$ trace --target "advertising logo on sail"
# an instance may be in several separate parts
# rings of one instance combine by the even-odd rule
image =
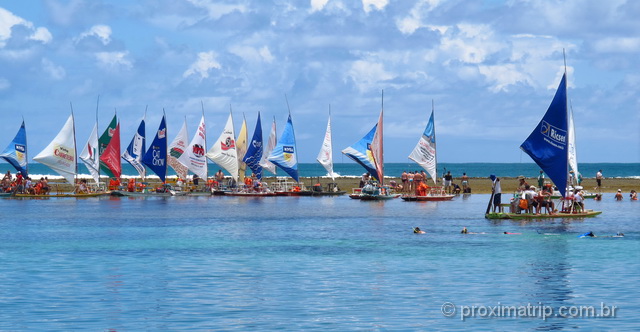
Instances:
[[[195,156],[199,158],[204,156],[205,152],[204,148],[202,145],[198,144],[194,144],[192,148],[192,152],[194,155]]]
[[[562,148],[562,146],[566,145],[567,140],[567,134],[566,130],[561,129],[552,125],[545,121],[542,121],[540,128],[542,136],[545,136],[545,140],[549,139],[552,141],[549,143],[557,147]],[[559,143],[561,146],[557,146]]]
[[[292,146],[283,146],[283,156],[285,161],[287,162],[291,162],[294,156],[294,147]]]
[[[164,129],[158,130],[158,138],[160,139],[164,139],[166,136],[166,128],[162,128]]]
[[[232,149],[235,149],[235,142],[233,138],[229,137],[227,137],[225,141],[221,142],[221,148],[224,152],[225,151]]]

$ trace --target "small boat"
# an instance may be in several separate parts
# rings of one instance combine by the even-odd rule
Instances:
[[[565,218],[582,218],[593,217],[603,213],[600,211],[586,210],[582,212],[559,212],[552,214],[545,214],[523,213],[517,214],[519,213],[497,212],[496,213],[492,212],[487,214],[486,218],[491,219],[532,219]]]
[[[443,187],[429,187],[425,195],[403,195],[401,198],[405,201],[446,201],[451,200],[456,196],[452,194],[447,194]]]
[[[267,191],[258,191],[242,190],[240,191],[230,191],[224,192],[225,197],[226,196],[230,196],[249,197],[273,197],[277,196],[275,192]]]
[[[341,151],[342,153],[362,166],[377,181],[370,181],[360,190],[360,194],[357,193],[359,188],[353,190],[349,197],[354,199],[375,200],[386,200],[400,197],[400,194],[394,194],[389,186],[384,186],[383,133],[383,118],[384,114],[383,101],[383,94],[382,97],[382,106],[378,121],[374,126],[362,139]]]
[[[532,158],[536,163],[550,178],[557,186],[562,198],[562,206],[559,213],[544,214],[491,212],[494,194],[492,194],[484,216],[489,219],[535,219],[558,218],[580,218],[598,216],[602,211],[586,210],[582,207],[578,207],[577,211],[573,199],[568,193],[570,168],[574,169],[577,174],[577,165],[575,153],[575,131],[572,118],[567,103],[567,75],[566,69],[553,99],[544,116],[526,140],[519,147]]]
[[[281,136],[276,145],[272,150],[267,160],[272,163],[277,167],[284,171],[296,182],[280,181],[272,185],[274,194],[281,196],[298,196],[300,192],[304,190],[304,187],[300,184],[298,170],[297,149],[294,128],[292,122],[291,114],[289,111],[288,119]]]
[[[434,115],[434,104],[432,100],[432,111],[426,127],[416,146],[410,155],[409,158],[426,170],[431,177],[435,184],[437,184],[437,166],[436,143]],[[416,183],[415,194],[402,195],[404,201],[446,201],[454,199],[455,195],[449,194],[441,186],[430,187],[426,185],[426,177],[423,181]]]

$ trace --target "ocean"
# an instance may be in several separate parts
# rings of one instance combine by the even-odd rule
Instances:
[[[522,175],[535,178],[539,173],[539,167],[533,163],[440,163],[437,171],[441,174],[446,171],[450,171],[454,177],[460,177],[465,172],[469,177],[482,178],[494,174],[500,177],[515,177]],[[578,166],[584,178],[594,178],[597,171],[602,169],[604,177],[617,178],[640,178],[640,163],[585,163]],[[405,163],[385,163],[385,177],[399,177],[403,171],[417,171],[422,169],[416,164],[411,162]],[[334,164],[334,171],[342,176],[359,177],[363,174],[363,168],[354,162]],[[300,163],[299,168],[300,177],[319,177],[328,176],[326,171],[319,163]],[[46,166],[32,162],[29,166],[29,173],[34,178],[45,176],[60,178],[56,173]],[[123,173],[124,177],[138,176],[137,172],[131,165],[123,163]],[[84,164],[79,162],[78,167],[79,174],[89,177],[89,173]],[[8,170],[15,171],[8,163],[0,163],[0,172],[4,173]],[[219,168],[216,164],[209,164],[209,175],[213,176]],[[278,171],[277,176],[287,176],[283,171]],[[174,171],[169,167],[169,175],[175,175]],[[150,170],[146,170],[148,174],[153,174]],[[266,170],[265,176],[271,175]]]
[[[490,195],[475,194],[445,202],[364,202],[343,197],[211,197],[48,199],[0,199],[0,330],[84,330],[95,331],[186,330],[284,331],[337,330],[456,330],[460,331],[529,330],[636,330],[640,299],[637,294],[640,242],[637,220],[640,209],[639,201],[614,201],[612,194],[605,194],[603,201],[587,200],[586,207],[603,211],[598,217],[580,220],[499,221],[482,218]],[[599,237],[579,239],[579,235],[591,231]],[[426,234],[413,234],[412,227],[420,227]],[[459,234],[463,227],[476,234]],[[626,237],[610,237],[621,231]]]

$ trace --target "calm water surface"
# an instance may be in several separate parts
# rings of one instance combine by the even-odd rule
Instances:
[[[602,215],[592,219],[521,222],[484,220],[483,215],[489,196],[458,197],[452,202],[359,202],[346,197],[328,198],[295,197],[257,198],[220,197],[151,199],[113,198],[25,200],[0,199],[0,330],[245,330],[571,330],[578,328],[601,330],[635,330],[640,306],[637,294],[640,242],[637,220],[640,202],[614,202],[611,193],[601,202],[587,201],[588,207],[604,211]],[[599,310],[602,303],[618,307],[614,318],[529,318],[471,317],[461,320],[463,306],[509,306],[544,305],[558,310],[561,306],[593,306]],[[600,236],[624,232],[626,237],[577,238],[589,230]],[[446,301],[457,306],[453,317],[445,317],[440,309]],[[429,233],[414,236],[411,226],[419,226]],[[472,232],[487,233],[462,235],[458,232],[465,226]],[[522,234],[504,236],[505,231]]]

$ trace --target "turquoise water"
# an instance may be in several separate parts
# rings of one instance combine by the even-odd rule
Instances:
[[[533,163],[438,163],[438,173],[443,174],[445,170],[450,171],[454,177],[460,177],[464,173],[471,177],[488,177],[491,173],[501,177],[516,177],[520,175],[537,178],[540,168]],[[584,178],[594,178],[597,171],[602,169],[605,178],[615,177],[620,178],[640,178],[640,163],[581,163],[578,167]],[[399,177],[403,171],[417,171],[422,169],[412,161],[405,163],[385,163],[385,176],[390,177]],[[343,176],[361,176],[364,171],[362,167],[353,162],[346,162],[334,164],[334,171]],[[315,177],[328,175],[326,171],[319,163],[300,163],[299,168],[299,174],[303,177]],[[46,166],[32,162],[29,166],[29,173],[35,176],[48,175],[58,175]],[[127,176],[138,176],[137,172],[130,164],[124,163],[122,173]],[[4,173],[8,170],[15,173],[10,164],[0,163],[0,173]],[[83,163],[78,163],[79,174],[90,175]],[[209,164],[209,175],[212,176],[220,168],[214,164]],[[278,176],[286,176],[285,172],[278,170]],[[175,175],[172,169],[168,169],[170,175]],[[264,171],[265,176],[271,176],[270,172]],[[149,169],[146,174],[153,174]]]
[[[215,197],[151,199],[111,198],[23,200],[0,198],[0,330],[204,330],[490,330],[634,330],[640,306],[637,289],[640,242],[637,220],[640,202],[615,202],[611,193],[600,202],[588,201],[586,207],[604,211],[602,215],[591,219],[520,222],[484,220],[483,215],[489,195],[460,196],[449,202],[359,202],[348,198],[276,197],[265,198]],[[462,306],[505,306],[545,305],[557,309],[563,306],[617,306],[615,318],[531,318],[471,317],[461,320]],[[577,238],[589,230],[600,236],[625,232],[626,238]],[[445,301],[456,305],[456,313],[449,319],[441,311]],[[428,231],[425,235],[412,234],[413,225]],[[462,227],[487,234],[459,234]],[[504,231],[522,234],[505,236]]]

